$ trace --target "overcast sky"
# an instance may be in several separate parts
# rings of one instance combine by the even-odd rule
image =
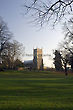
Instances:
[[[54,31],[51,27],[50,29],[50,26],[46,26],[43,28],[41,30],[39,26],[38,29],[36,25],[34,28],[33,24],[29,23],[28,24],[29,19],[25,19],[27,18],[23,15],[25,10],[24,10],[23,6],[24,2],[24,0],[0,0],[0,17],[1,15],[3,19],[7,24],[8,26],[10,31],[14,34],[14,39],[15,39],[21,43],[23,43],[23,44],[25,47],[25,52],[29,54],[32,53],[33,53],[33,48],[43,48],[43,53],[46,54],[51,54],[52,50],[57,49],[59,42],[61,42],[61,40],[62,40],[64,36],[60,27],[58,26]],[[45,57],[44,60],[44,64],[47,66],[52,66],[52,63],[48,60],[50,59],[49,57]],[[23,60],[30,59],[32,58],[30,57],[25,57],[24,55]]]

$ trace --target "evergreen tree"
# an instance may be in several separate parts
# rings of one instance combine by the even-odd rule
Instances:
[[[63,70],[62,65],[62,60],[61,62],[62,58],[60,52],[57,50],[55,50],[54,54],[55,56],[54,61],[55,69],[58,71],[62,71]]]

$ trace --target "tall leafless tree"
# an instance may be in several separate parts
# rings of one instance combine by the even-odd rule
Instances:
[[[0,18],[0,56],[2,51],[4,51],[2,50],[6,48],[6,43],[9,42],[10,38],[11,40],[12,34],[9,30],[6,23],[3,21],[1,17]]]
[[[68,51],[71,52],[69,53],[73,55],[73,19],[72,17],[69,21],[64,24],[64,30],[65,36],[64,41],[62,46]]]
[[[62,58],[65,70],[66,76],[67,74],[67,65],[71,65],[71,66],[73,70],[73,62],[72,64],[73,58],[73,19],[72,17],[69,21],[64,23],[64,28],[63,28],[65,36],[64,40],[61,44],[60,42],[60,50],[62,54]]]

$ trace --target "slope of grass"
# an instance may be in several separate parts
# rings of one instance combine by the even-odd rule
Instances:
[[[32,72],[25,71],[21,72],[13,71],[9,71],[5,72],[0,72],[0,110],[73,110],[73,75],[69,75],[68,77],[65,77],[63,73],[47,72],[38,72],[30,71]]]

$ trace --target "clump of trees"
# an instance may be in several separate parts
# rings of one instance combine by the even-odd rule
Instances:
[[[9,30],[6,23],[3,21],[1,17],[0,18],[0,70],[9,69],[17,69],[17,67],[21,67],[19,66],[23,65],[21,61],[20,62],[20,57],[22,53],[22,48],[23,48],[22,44],[15,40],[10,39],[14,36],[13,35]]]
[[[61,44],[60,42],[60,47],[58,51],[59,51],[62,57],[61,56],[62,66],[65,70],[65,74],[67,75],[67,71],[68,65],[70,67],[73,72],[73,18],[71,18],[68,22],[64,24],[64,28],[65,36],[64,40]],[[55,56],[56,57],[57,57],[56,53]],[[54,60],[55,60],[55,59],[54,58]],[[57,58],[57,60],[58,60],[58,59]]]

